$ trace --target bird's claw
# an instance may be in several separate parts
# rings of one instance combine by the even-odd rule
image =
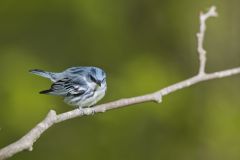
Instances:
[[[95,111],[94,109],[90,108],[85,108],[79,107],[80,112],[84,115],[94,115]]]
[[[84,109],[84,114],[87,115],[94,115],[95,111],[95,110],[91,108],[88,108]]]

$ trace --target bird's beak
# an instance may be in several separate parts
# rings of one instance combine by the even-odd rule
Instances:
[[[96,81],[97,85],[101,87],[101,81],[97,81],[97,83]]]

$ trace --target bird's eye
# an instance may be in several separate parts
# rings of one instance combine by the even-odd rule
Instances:
[[[95,78],[91,75],[90,76],[91,81],[95,82],[96,83],[97,82]]]

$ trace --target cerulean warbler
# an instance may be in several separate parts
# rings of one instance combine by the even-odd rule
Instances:
[[[87,107],[91,107],[104,97],[107,88],[106,81],[106,76],[105,72],[101,69],[96,67],[71,67],[73,68],[69,68],[62,72],[57,73],[53,72],[49,72],[37,69],[31,70],[30,71],[31,73],[50,79],[53,83],[50,89],[46,90],[40,92],[40,94],[47,94],[52,95],[63,96],[66,103],[80,108]]]

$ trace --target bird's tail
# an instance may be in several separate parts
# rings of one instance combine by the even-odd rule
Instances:
[[[28,72],[35,74],[36,75],[37,75],[47,78],[53,80],[53,74],[54,73],[45,71],[38,69],[33,69]]]

